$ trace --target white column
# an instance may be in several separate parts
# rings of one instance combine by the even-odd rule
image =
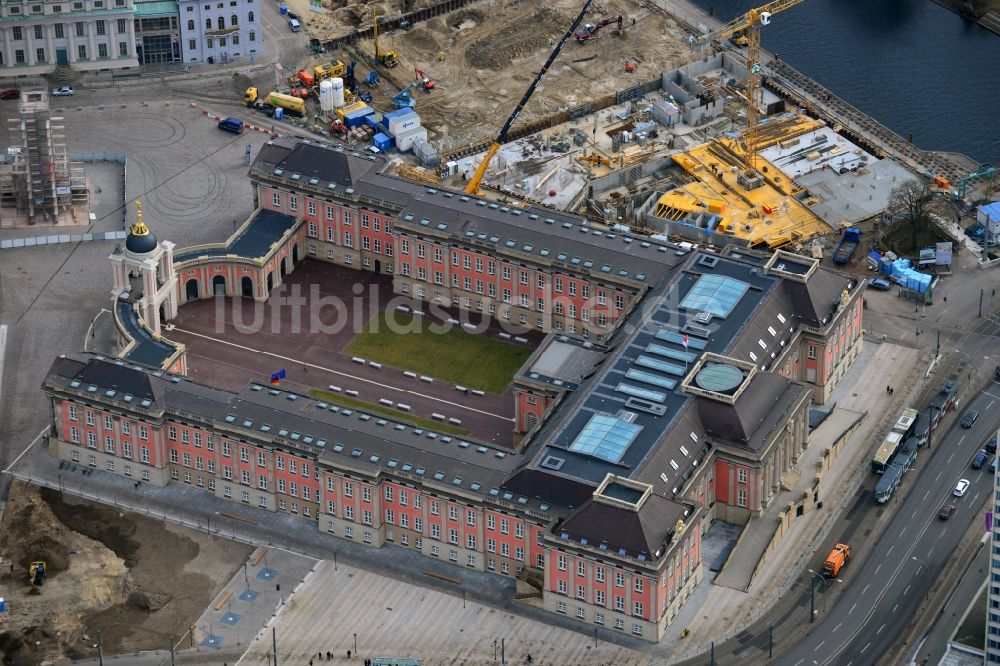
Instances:
[[[3,32],[3,38],[4,42],[3,46],[4,50],[4,60],[5,66],[10,67],[15,66],[14,57],[14,51],[11,39],[11,28],[0,28]]]
[[[95,60],[97,56],[95,42],[96,24],[96,20],[91,20],[87,22],[88,56],[88,60]]]
[[[46,55],[48,63],[55,64],[57,61],[53,39],[54,31],[54,24],[47,24],[44,26],[46,41]]]
[[[134,16],[127,19],[128,23],[127,37],[129,41],[129,57],[133,59],[137,58],[136,40],[134,20]]]
[[[33,40],[33,34],[34,26],[26,26],[23,30],[26,43],[26,63],[30,65],[35,65],[36,63]]]
[[[66,24],[67,47],[69,64],[77,62],[77,51],[75,42],[76,28],[76,22],[71,22]]]

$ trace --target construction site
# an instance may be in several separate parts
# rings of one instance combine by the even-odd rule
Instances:
[[[432,185],[440,184],[516,204],[539,204],[587,215],[593,222],[715,246],[735,242],[757,247],[791,247],[821,258],[843,231],[875,216],[890,205],[892,189],[922,174],[940,187],[970,172],[972,166],[892,145],[894,137],[873,136],[836,121],[805,96],[789,94],[789,87],[770,84],[791,69],[760,49],[760,20],[798,4],[802,0],[778,0],[712,30],[693,30],[653,4],[628,0],[583,3],[560,0],[543,5],[510,1],[381,2],[311,10],[306,0],[293,0],[286,7],[302,18],[314,52],[309,61],[277,69],[269,96],[244,77],[235,82],[247,106],[348,146],[397,158],[397,174]]]
[[[252,549],[235,542],[182,527],[166,527],[160,521],[60,494],[57,490],[14,482],[0,526],[0,580],[7,612],[0,613],[0,660],[3,664],[30,665],[93,656],[99,640],[106,655],[164,648],[182,637]]]
[[[0,157],[0,228],[40,225],[61,225],[86,224],[89,196],[83,164],[70,159],[62,117],[51,114],[48,93],[45,89],[26,90],[20,97],[18,115],[8,119],[10,136],[17,140]]]

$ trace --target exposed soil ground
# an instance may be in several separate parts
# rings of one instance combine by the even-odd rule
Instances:
[[[6,599],[7,613],[0,615],[0,658],[3,664],[37,664],[52,660],[94,656],[99,630],[105,655],[149,649],[164,649],[181,637],[250,553],[250,547],[138,516],[17,482],[12,487],[0,531],[0,595]],[[27,574],[30,563],[41,559],[48,564],[49,574],[37,595],[32,593]]]
[[[401,63],[391,70],[377,68],[382,81],[373,91],[375,107],[382,112],[394,109],[390,97],[415,79],[415,67],[436,81],[436,89],[427,95],[414,89],[416,109],[436,146],[442,150],[493,137],[580,10],[580,0],[551,0],[547,2],[483,2],[416,25],[413,29],[380,35],[380,47],[395,50]],[[593,5],[584,22],[596,23],[605,17],[623,15],[625,29],[619,34],[614,25],[603,28],[596,38],[582,44],[570,39],[519,118],[519,123],[584,104],[597,98],[648,81],[692,59],[685,32],[671,18],[648,10],[636,0],[603,0]],[[309,65],[336,59],[358,61],[356,76],[361,81],[371,68],[374,44],[367,39],[346,51],[311,57]],[[312,37],[345,34],[350,29],[328,29],[318,14],[307,14],[306,26]],[[336,17],[349,12],[360,17],[359,29],[370,27],[370,15],[358,4],[331,13]],[[626,62],[638,65],[634,74],[624,73]],[[379,3],[399,12],[400,3]],[[291,0],[300,3],[307,10],[309,0]],[[414,8],[433,3],[413,2]]]

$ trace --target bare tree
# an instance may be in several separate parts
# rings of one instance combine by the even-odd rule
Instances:
[[[912,253],[919,253],[918,238],[921,233],[931,230],[935,225],[928,205],[932,199],[932,195],[927,185],[921,181],[911,180],[894,187],[890,194],[890,207],[901,210],[900,214],[910,228],[912,236]]]

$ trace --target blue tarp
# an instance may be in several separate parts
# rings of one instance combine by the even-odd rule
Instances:
[[[877,259],[880,273],[888,276],[895,283],[905,288],[918,293],[924,293],[930,288],[933,281],[933,276],[914,270],[911,261],[906,259],[900,259],[890,262],[879,256]],[[874,252],[868,256],[873,258]]]
[[[978,210],[984,213],[989,220],[997,221],[1000,220],[1000,201],[986,205],[980,206]]]

